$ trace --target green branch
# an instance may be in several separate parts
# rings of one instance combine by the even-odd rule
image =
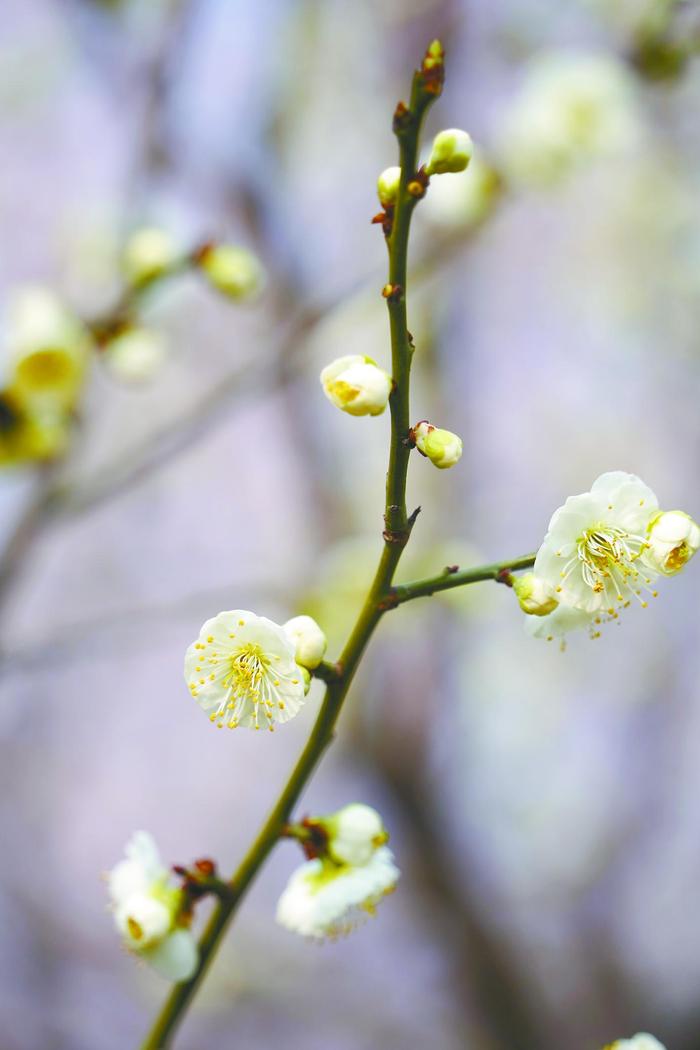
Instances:
[[[437,72],[414,74],[410,107],[399,104],[394,127],[400,147],[401,183],[388,244],[390,294],[386,296],[390,320],[394,388],[390,399],[391,419],[391,442],[386,491],[384,546],[370,590],[337,665],[324,664],[317,675],[327,680],[326,696],[307,743],[287,783],[259,833],[229,883],[231,894],[217,904],[200,941],[200,959],[197,971],[189,981],[175,985],[151,1031],[142,1045],[142,1050],[161,1050],[169,1044],[210,964],[225,931],[245,893],[284,830],[294,808],[333,736],[336,721],[367,644],[386,607],[386,597],[390,593],[394,575],[417,513],[407,516],[405,494],[410,447],[406,442],[409,428],[409,390],[412,343],[407,327],[406,302],[407,251],[411,215],[418,199],[407,189],[416,174],[420,130],[425,113],[441,90],[442,65]]]
[[[510,584],[510,572],[531,568],[534,564],[536,555],[533,553],[508,561],[499,562],[464,570],[453,567],[446,568],[441,574],[423,579],[392,587],[386,599],[388,608],[392,608],[416,598],[429,596],[435,593],[478,582],[490,580]]]

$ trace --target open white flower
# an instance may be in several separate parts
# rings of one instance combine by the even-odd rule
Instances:
[[[198,960],[197,944],[190,930],[179,923],[183,900],[182,891],[170,883],[168,870],[163,865],[153,838],[147,832],[139,831],[134,834],[126,847],[126,858],[118,863],[108,874],[108,888],[116,926],[123,938],[125,946],[145,960],[163,976],[172,981],[186,981],[195,971]]]
[[[657,573],[645,563],[643,556],[647,549],[647,525],[658,508],[656,496],[637,476],[618,471],[600,475],[589,492],[571,497],[553,514],[548,531],[536,557],[534,572],[552,587],[559,603],[590,613],[604,612],[613,618],[617,618],[619,607],[626,607],[633,599],[646,606],[645,593],[656,594],[650,587]]]
[[[315,859],[307,862],[294,872],[278,903],[276,918],[279,923],[290,930],[312,938],[333,938],[349,932],[368,916],[373,914],[377,905],[383,897],[394,890],[400,874],[389,848],[381,845],[372,854],[368,862],[362,865],[338,865],[329,859]]]
[[[284,723],[296,715],[305,701],[305,684],[301,669],[295,661],[295,644],[283,628],[272,621],[246,610],[224,611],[205,622],[196,641],[188,647],[185,658],[185,677],[192,695],[218,726],[260,728],[265,725],[272,731],[275,722]]]
[[[618,1040],[609,1045],[609,1050],[666,1050],[665,1046],[661,1043],[652,1035],[648,1033],[639,1033],[630,1038]]]
[[[391,392],[392,378],[369,357],[361,355],[347,355],[335,360],[321,371],[320,380],[326,395],[337,407],[350,414],[357,416],[381,414],[385,409]]]
[[[641,140],[641,128],[634,100],[634,82],[623,64],[606,55],[566,53],[551,53],[534,60],[530,66],[522,90],[505,117],[502,134],[502,159],[508,174],[514,179],[528,183],[553,184],[582,163],[596,158],[622,154],[634,147]]]
[[[645,562],[662,575],[674,575],[679,573],[700,547],[700,527],[684,512],[675,510],[660,513],[652,518],[648,527],[648,545],[645,555]]]
[[[299,615],[285,622],[283,628],[295,645],[295,658],[297,663],[304,668],[312,670],[318,667],[325,654],[327,646],[326,636],[315,620],[307,615]]]

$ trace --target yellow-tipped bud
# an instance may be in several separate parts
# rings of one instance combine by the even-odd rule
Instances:
[[[343,411],[356,416],[381,414],[385,410],[392,387],[391,377],[370,358],[362,355],[347,355],[337,359],[323,369],[320,378],[326,396]]]
[[[647,548],[643,559],[656,571],[664,575],[674,575],[682,570],[700,547],[700,527],[688,514],[678,510],[667,512],[661,512],[653,518],[648,528]]]
[[[559,606],[552,589],[546,581],[533,573],[528,573],[522,576],[513,578],[512,585],[521,608],[527,615],[546,616]]]
[[[132,232],[125,245],[122,260],[123,271],[128,281],[135,286],[143,285],[163,275],[177,266],[181,256],[174,239],[165,231],[156,227],[145,227]]]
[[[459,129],[448,129],[439,133],[434,139],[431,154],[425,169],[428,175],[462,172],[466,169],[472,156],[473,148],[471,139],[467,132]]]

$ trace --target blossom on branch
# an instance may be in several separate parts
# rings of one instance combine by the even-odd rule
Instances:
[[[271,731],[276,723],[284,723],[296,715],[305,701],[305,679],[295,659],[296,646],[284,628],[270,620],[246,610],[223,611],[205,622],[196,641],[188,647],[185,657],[185,677],[191,694],[219,728],[240,726],[257,729],[266,725]]]
[[[172,981],[183,981],[192,976],[198,964],[198,949],[196,941],[188,927],[188,916],[183,913],[184,897],[183,891],[170,883],[169,872],[163,865],[153,838],[146,831],[138,831],[132,837],[125,848],[126,858],[118,863],[108,874],[108,888],[116,926],[123,938],[125,946],[144,960],[163,976]]]
[[[301,615],[292,618],[283,624],[283,629],[293,642],[296,648],[295,653],[296,662],[302,667],[312,671],[322,662],[327,646],[326,636],[314,619],[307,615]]]

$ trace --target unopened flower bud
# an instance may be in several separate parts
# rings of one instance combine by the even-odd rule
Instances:
[[[299,664],[299,667],[302,677],[304,685],[304,693],[305,697],[309,693],[312,681],[312,675],[310,671],[305,667]]]
[[[122,266],[126,277],[131,284],[137,286],[146,284],[161,276],[177,266],[181,256],[174,239],[165,231],[156,227],[144,227],[133,232],[126,242],[123,253]]]
[[[153,378],[163,365],[167,354],[165,337],[158,331],[142,327],[127,328],[109,342],[105,348],[105,360],[112,372],[120,379],[130,382],[144,382]]]
[[[521,608],[527,615],[545,616],[554,611],[558,604],[551,587],[545,580],[533,573],[528,573],[522,576],[513,578],[512,585]]]
[[[425,169],[428,175],[460,172],[466,169],[472,156],[472,142],[470,136],[465,131],[458,129],[448,129],[439,133],[434,139],[431,154]]]
[[[676,510],[657,514],[652,520],[648,528],[647,548],[643,559],[656,571],[665,575],[673,575],[679,573],[700,547],[700,526],[684,512]]]
[[[253,253],[244,248],[225,244],[208,246],[198,254],[196,262],[212,286],[225,295],[233,299],[241,300],[254,298],[261,290],[264,282],[264,271],[262,265]]]
[[[380,415],[385,409],[391,392],[392,378],[370,358],[362,355],[348,355],[337,359],[323,369],[320,378],[326,396],[340,409],[354,416],[371,415]]]
[[[435,427],[427,421],[422,421],[412,430],[416,446],[423,455],[430,459],[433,464],[440,469],[446,469],[455,465],[461,457],[463,448],[462,440],[455,434],[449,431]]]
[[[377,190],[380,203],[385,207],[393,206],[396,202],[399,189],[401,173],[401,168],[397,166],[393,166],[385,169],[380,175],[377,182]]]
[[[296,646],[295,661],[301,666],[311,670],[317,667],[324,657],[327,646],[326,636],[314,619],[307,615],[301,615],[292,618],[283,625],[283,629]]]
[[[319,820],[328,836],[327,845],[328,852],[336,863],[356,865],[364,865],[369,861],[376,849],[385,844],[389,837],[379,813],[371,807],[361,803],[354,803],[346,806],[335,813]]]

